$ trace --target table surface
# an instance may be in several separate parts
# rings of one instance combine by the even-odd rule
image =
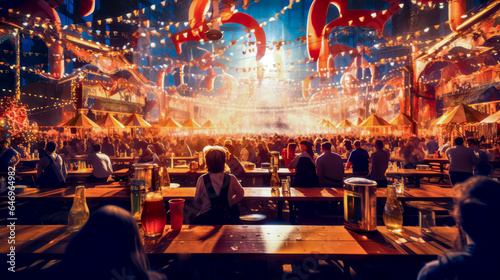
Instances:
[[[242,225],[205,226],[184,225],[182,231],[172,231],[167,225],[162,236],[155,238],[142,237],[146,254],[174,255],[188,253],[194,255],[206,255],[211,254],[268,258],[303,258],[311,255],[322,256],[334,259],[352,260],[407,256],[420,257],[430,257],[438,255],[444,251],[450,249],[457,232],[456,228],[442,227],[432,228],[433,233],[424,235],[417,227],[404,227],[401,235],[388,232],[385,227],[378,227],[378,231],[366,234],[350,231],[341,226]],[[16,254],[35,254],[62,255],[68,243],[75,234],[68,232],[66,226],[58,225],[17,225],[16,230]],[[11,245],[7,243],[10,230],[7,226],[1,226],[0,231],[0,254],[8,253]]]
[[[290,188],[290,194],[284,194],[280,191],[276,192],[271,191],[270,187],[248,187],[244,188],[245,192],[244,200],[262,200],[285,201],[343,201],[344,192],[343,188]],[[398,197],[401,201],[448,201],[453,199],[453,189],[449,188],[444,188],[433,185],[421,185],[421,188],[407,188],[404,193]],[[75,190],[73,186],[68,188],[48,189],[28,188],[24,193],[16,194],[16,199],[21,200],[34,200],[39,199],[61,201],[70,201],[73,199]],[[110,188],[105,185],[86,189],[86,194],[87,200],[118,201],[125,201],[130,200],[130,195],[122,185],[118,184],[112,184]],[[178,188],[164,189],[162,192],[165,200],[176,198],[183,198],[187,200],[193,200],[195,193],[195,187],[182,187]],[[377,197],[383,201],[387,197],[385,188],[379,188],[377,191]],[[4,193],[0,198],[6,197]]]

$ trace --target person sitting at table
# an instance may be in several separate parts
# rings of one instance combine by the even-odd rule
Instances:
[[[233,145],[229,144],[227,144],[224,146],[228,151],[229,152],[228,156],[226,164],[227,164],[230,170],[231,174],[232,174],[238,177],[239,176],[245,174],[246,171],[241,163],[233,154],[235,150]]]
[[[38,161],[37,168],[37,174],[36,176],[39,188],[59,188],[66,187],[66,180],[67,170],[66,166],[62,157],[55,152],[56,148],[56,143],[52,141],[46,144],[46,149],[47,154]]]
[[[295,143],[293,139],[289,139],[293,141],[289,143],[288,144],[287,148],[283,149],[282,153],[282,157],[285,165],[288,169],[290,165],[290,164],[295,157],[295,153],[297,148],[297,144]]]
[[[257,159],[256,166],[257,168],[261,168],[262,163],[270,163],[271,154],[270,153],[266,143],[262,142],[257,145]]]
[[[450,162],[449,167],[449,174],[450,180],[452,185],[465,181],[469,178],[473,176],[474,166],[478,164],[480,160],[476,155],[472,149],[463,146],[464,140],[462,137],[457,137],[454,141],[455,146],[446,150],[446,156]]]
[[[102,150],[101,152],[109,156],[115,156],[115,147],[111,141],[110,141],[109,137],[104,137],[103,139]]]
[[[435,136],[431,136],[429,141],[425,144],[427,149],[428,155],[432,155],[437,151],[439,150],[439,146],[437,142],[435,140]]]
[[[386,172],[388,168],[390,156],[389,151],[384,150],[384,143],[380,140],[376,140],[375,145],[376,151],[371,154],[371,167],[370,171],[369,178],[377,182],[377,187],[387,187],[387,181]]]
[[[475,177],[476,175],[489,176],[491,173],[491,165],[489,161],[489,157],[488,154],[480,149],[480,141],[476,139],[468,139],[468,145],[476,154],[476,155],[479,159],[479,163],[475,166],[474,173]]]
[[[150,269],[150,265],[146,254],[136,222],[129,212],[117,206],[108,205],[100,208],[93,213],[87,222],[82,228],[69,242],[61,262],[53,267],[42,272],[44,279],[64,280],[69,279],[82,280],[97,279],[95,280],[127,279],[167,280],[166,276]]]
[[[191,149],[190,149],[188,145],[186,144],[184,139],[180,139],[179,143],[176,148],[176,153],[175,151],[176,156],[183,157],[192,157]]]
[[[254,141],[249,139],[246,139],[246,146],[242,149],[240,153],[241,159],[242,161],[246,161],[254,163],[258,162],[257,161],[256,153],[254,147]]]
[[[156,153],[155,153],[153,145],[149,145],[144,149],[137,162],[138,163],[151,163],[160,164],[160,160]]]
[[[0,172],[6,172],[10,171],[8,167],[13,167],[17,165],[20,162],[21,158],[19,153],[13,149],[9,147],[9,142],[6,140],[2,140],[0,143],[1,150],[0,155]]]
[[[443,145],[437,150],[442,154],[445,154],[448,148],[452,147],[451,146],[450,142],[448,137],[446,137],[445,136],[444,141]]]
[[[498,276],[498,269],[500,244],[497,239],[499,228],[497,221],[500,214],[500,205],[497,200],[500,195],[500,183],[483,176],[477,176],[469,179],[462,183],[456,185],[457,196],[455,206],[455,217],[457,225],[467,234],[467,243],[462,250],[447,252],[436,260],[428,263],[420,270],[417,279],[422,280],[455,279],[471,280],[476,279],[493,279]]]
[[[71,146],[70,146],[68,141],[63,141],[63,148],[59,150],[59,153],[64,156],[66,160],[70,158],[75,156],[76,154],[76,153]]]
[[[205,155],[205,161],[209,172],[199,177],[196,186],[194,201],[195,207],[200,209],[198,214],[194,219],[193,224],[218,225],[238,222],[239,218],[239,211],[237,203],[241,201],[244,196],[244,190],[234,175],[224,173],[227,154],[226,148],[215,146],[208,146]]]
[[[88,158],[90,160],[93,167],[93,171],[91,176],[87,177],[86,181],[89,183],[103,183],[107,182],[109,176],[113,174],[113,169],[110,158],[105,154],[101,153],[101,144],[95,144],[93,148],[95,152],[89,155]]]
[[[344,166],[342,158],[338,154],[331,151],[333,145],[329,142],[323,142],[321,145],[321,154],[316,160],[316,169],[319,180],[320,187],[326,188],[329,187],[343,187]]]
[[[404,168],[407,169],[415,169],[417,164],[421,162],[424,158],[426,154],[419,150],[418,145],[419,147],[420,140],[416,137],[410,137],[407,142],[402,151],[403,156],[405,161],[404,164]]]
[[[354,143],[355,150],[352,151],[349,156],[348,159],[345,169],[347,170],[351,168],[352,166],[353,172],[356,176],[367,176],[369,172],[369,167],[370,157],[368,153],[365,149],[361,148],[361,143],[358,139]]]
[[[316,169],[313,148],[313,143],[304,139],[300,144],[301,154],[293,159],[289,166],[289,170],[295,170],[295,175],[291,183],[291,187],[319,187],[319,180],[316,171]]]

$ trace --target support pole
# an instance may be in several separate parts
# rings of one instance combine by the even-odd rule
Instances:
[[[16,102],[19,102],[21,93],[20,88],[20,81],[21,77],[20,76],[20,68],[21,70],[20,61],[20,46],[21,44],[19,30],[15,29],[15,35],[16,33],[15,39],[16,57],[15,78],[15,98]]]

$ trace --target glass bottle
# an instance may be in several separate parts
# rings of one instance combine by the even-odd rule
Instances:
[[[69,213],[68,220],[68,226],[69,226],[68,230],[72,232],[80,230],[87,221],[89,217],[89,210],[86,201],[85,190],[85,186],[77,186],[75,192],[74,201]]]
[[[403,208],[400,202],[398,201],[396,191],[396,187],[390,184],[387,188],[387,200],[384,209],[383,216],[383,220],[386,227],[389,231],[401,232],[402,228],[403,218],[402,214],[403,212]]]
[[[273,166],[273,170],[270,182],[271,190],[273,192],[278,192],[280,187],[280,179],[278,173],[278,166]]]

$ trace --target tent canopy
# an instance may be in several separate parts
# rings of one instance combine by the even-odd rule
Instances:
[[[330,121],[325,121],[323,125],[321,126],[328,128],[334,128],[337,126],[333,125]]]
[[[358,126],[365,120],[363,118],[359,117],[358,118],[356,121],[356,126]]]
[[[101,127],[106,128],[122,128],[126,127],[122,124],[115,118],[108,113],[105,116],[95,123],[97,124]]]
[[[59,124],[58,127],[90,127],[99,128],[100,126],[87,117],[84,113],[80,112],[75,117],[64,123]]]
[[[199,128],[201,127],[197,122],[192,119],[190,119],[184,123],[183,127],[186,128]]]
[[[497,112],[482,120],[481,122],[482,124],[491,123],[499,123],[500,121],[500,111],[497,111]]]
[[[437,125],[458,124],[472,123],[476,123],[481,121],[488,116],[480,112],[465,104],[461,104],[456,107],[449,113],[445,117],[441,119],[436,123]]]
[[[124,125],[127,127],[150,127],[152,126],[141,117],[135,113],[134,112],[124,123]]]
[[[161,127],[172,128],[178,128],[183,126],[171,117],[170,116],[162,123]]]
[[[209,120],[205,122],[202,126],[204,128],[215,128],[216,126]]]
[[[348,120],[344,120],[338,124],[337,127],[338,128],[343,128],[356,127]]]
[[[360,124],[359,127],[384,127],[391,126],[391,124],[386,121],[382,118],[375,114],[372,114],[372,115]]]
[[[416,122],[410,117],[407,114],[401,113],[400,114],[390,121],[389,124],[397,126],[409,126]]]

